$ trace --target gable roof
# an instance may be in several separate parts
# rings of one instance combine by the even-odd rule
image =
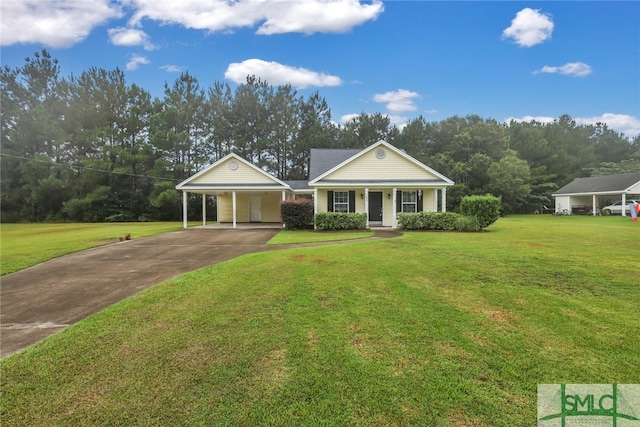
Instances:
[[[314,173],[319,175],[310,178],[309,186],[311,186],[339,169],[372,151],[383,147],[393,152],[413,164],[426,173],[436,177],[439,185],[454,185],[453,181],[410,156],[403,151],[382,140],[362,150],[322,150],[325,151],[331,151],[326,153],[317,153],[321,155],[320,162],[316,161],[317,166]],[[343,151],[343,153],[338,153],[338,151]],[[330,166],[333,162],[333,167]]]
[[[280,188],[285,189],[291,189],[290,185],[282,181],[234,153],[230,153],[204,169],[188,178],[176,186],[177,190],[192,189],[223,189],[230,186],[239,187],[243,187],[249,189],[265,188],[274,189]],[[211,173],[221,165],[229,161],[233,160],[239,164],[246,165],[249,169],[258,178],[253,182],[249,181],[242,184],[226,182],[198,182],[202,176]]]
[[[363,150],[357,149],[310,149],[309,181],[315,180],[316,178],[352,157],[361,152]]]
[[[619,194],[631,192],[636,190],[640,192],[640,172],[634,172],[622,174],[581,178],[576,178],[570,183],[557,190],[553,195],[584,194]]]

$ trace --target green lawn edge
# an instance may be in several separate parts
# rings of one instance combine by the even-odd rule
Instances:
[[[535,425],[537,383],[640,383],[640,349],[637,310],[640,299],[636,254],[631,248],[637,241],[637,225],[619,218],[514,216],[501,219],[483,233],[438,233],[408,232],[398,238],[250,254],[167,281],[113,306],[20,353],[1,360],[0,422],[4,425],[408,425],[442,426],[455,425],[500,426]]]

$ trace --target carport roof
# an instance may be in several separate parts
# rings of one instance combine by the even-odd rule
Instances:
[[[590,177],[586,178],[576,178],[570,183],[561,188],[552,195],[556,196],[560,195],[583,194],[619,194],[633,192],[633,187],[640,187],[640,172],[633,172],[622,174]]]

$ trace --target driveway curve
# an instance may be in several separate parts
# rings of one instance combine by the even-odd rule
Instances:
[[[4,358],[52,335],[92,314],[158,283],[197,269],[212,265],[249,253],[288,248],[356,242],[351,240],[291,245],[270,246],[265,244],[283,228],[220,229],[219,228],[194,228],[111,244],[63,256],[2,277],[0,291],[0,358]],[[372,238],[358,239],[359,241],[400,236],[397,230],[376,230]]]
[[[191,271],[231,259],[247,253],[263,250],[267,241],[282,229],[219,229],[193,228],[139,239],[120,242],[67,255],[2,277],[0,295],[0,358],[4,358],[37,342],[94,313],[160,282]]]

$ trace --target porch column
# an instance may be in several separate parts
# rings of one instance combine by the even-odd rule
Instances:
[[[592,198],[592,215],[595,216],[596,216],[597,211],[596,204],[596,195],[593,195]]]
[[[236,191],[233,191],[232,194],[232,209],[233,225],[234,230],[236,227],[236,216],[237,212],[236,199]]]
[[[433,197],[432,195],[433,201],[433,209],[436,213],[438,210],[438,190],[439,189],[435,188],[433,190]]]
[[[622,193],[622,217],[626,217],[626,204],[627,206],[626,199],[626,193]]]
[[[207,195],[203,193],[202,198],[202,225],[205,226],[206,226],[206,212],[207,214],[206,207],[206,199]]]
[[[314,207],[314,229],[317,229],[315,222],[315,216],[317,215],[318,211],[318,191],[317,187],[315,188],[314,189],[313,199]]]
[[[442,205],[441,210],[442,212],[446,212],[446,187],[443,187],[442,190]]]
[[[392,191],[393,196],[392,199],[392,212],[393,218],[392,225],[392,229],[396,229],[397,227],[397,211],[396,206],[397,192],[397,188],[393,188]]]
[[[366,221],[366,228],[369,228],[369,206],[368,202],[369,196],[369,189],[368,187],[364,189],[364,201],[365,205]]]
[[[188,225],[187,220],[187,192],[185,191],[183,191],[183,195],[182,199],[183,205],[183,228],[186,229],[187,229]]]
[[[286,191],[284,190],[282,190],[281,199],[281,201],[285,201],[286,199]],[[283,221],[282,223],[282,227],[285,228],[286,226],[286,225]],[[282,222],[282,217],[281,220]],[[295,196],[294,197],[295,199]]]

